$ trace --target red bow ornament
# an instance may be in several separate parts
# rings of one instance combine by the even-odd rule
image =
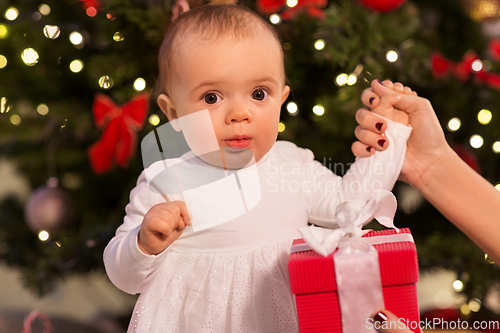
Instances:
[[[93,7],[97,10],[100,10],[101,8],[101,1],[99,0],[78,0],[81,1],[84,8],[86,10],[91,7]]]
[[[489,41],[488,48],[492,59],[498,62],[500,61],[500,40],[498,39],[492,39]]]
[[[94,172],[98,174],[104,173],[111,169],[114,163],[123,168],[128,166],[129,159],[134,155],[137,138],[136,132],[142,129],[147,114],[149,101],[147,94],[140,94],[123,106],[117,106],[107,95],[99,94],[95,97],[92,110],[95,123],[98,128],[104,128],[101,138],[88,149],[88,153],[91,166]]]
[[[478,69],[474,69],[474,62],[480,59],[474,51],[470,51],[465,54],[460,63],[456,63],[447,59],[439,53],[434,53],[431,57],[432,72],[435,78],[442,78],[450,73],[456,76],[460,81],[464,82],[468,81],[473,74],[475,80],[480,83],[485,84],[500,91],[500,75],[488,72],[484,70],[484,66],[478,65]]]
[[[306,11],[310,17],[315,17],[321,19],[325,17],[325,14],[321,8],[324,8],[327,4],[327,0],[297,0],[297,4],[293,7],[288,7],[286,4],[286,0],[257,0],[257,7],[259,11],[265,14],[269,14],[276,13],[283,9],[280,15],[284,20],[289,20],[296,16],[300,11]]]

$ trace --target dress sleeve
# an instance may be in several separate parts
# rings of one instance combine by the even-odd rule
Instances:
[[[383,189],[391,191],[399,176],[404,160],[407,141],[411,133],[411,128],[384,118],[388,125],[385,135],[390,143],[385,151],[378,151],[370,157],[357,157],[343,177],[336,176],[330,169],[316,161],[312,161],[312,153],[308,151],[303,152],[304,158],[308,158],[312,167],[306,167],[305,181],[311,183],[310,191],[304,191],[309,210],[309,222],[323,226],[333,228],[337,227],[335,216],[337,206],[342,202],[355,199],[369,199],[375,191]]]
[[[163,195],[151,190],[146,179],[145,172],[143,172],[138,179],[136,187],[130,192],[130,203],[125,207],[126,213],[123,224],[117,229],[116,234],[111,240],[104,251],[104,262],[106,271],[109,278],[115,286],[124,291],[131,294],[141,293],[147,289],[154,277],[154,273],[163,261],[162,259],[168,251],[168,249],[157,255],[148,255],[142,252],[138,246],[138,234],[144,217],[151,207],[162,202],[168,201],[167,195]]]

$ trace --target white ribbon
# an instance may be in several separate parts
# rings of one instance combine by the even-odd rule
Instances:
[[[373,193],[370,200],[357,199],[341,203],[337,208],[336,215],[336,221],[340,228],[334,229],[322,228],[314,226],[303,227],[298,229],[303,239],[314,251],[324,256],[331,254],[338,248],[342,248],[347,247],[358,240],[370,230],[362,230],[362,227],[374,218],[381,224],[386,227],[398,230],[393,223],[393,218],[397,208],[397,200],[391,192],[384,190],[380,190]]]
[[[392,193],[384,190],[374,192],[370,200],[354,200],[345,202],[338,206],[336,214],[336,221],[340,228],[336,229],[326,229],[313,226],[298,229],[309,247],[321,255],[326,256],[339,249],[334,255],[335,272],[338,296],[342,320],[342,331],[346,333],[357,332],[355,333],[374,332],[376,330],[367,328],[367,320],[375,311],[385,307],[383,297],[378,254],[370,242],[360,238],[370,230],[362,230],[363,226],[374,218],[381,224],[389,228],[394,228],[393,219],[397,206],[396,199]],[[305,246],[301,247],[305,250]]]

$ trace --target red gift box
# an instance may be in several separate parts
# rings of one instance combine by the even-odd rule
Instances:
[[[342,332],[342,321],[334,266],[333,253],[326,257],[321,256],[312,250],[303,251],[291,253],[288,265],[292,292],[295,296],[300,332],[321,332],[350,333],[354,332]],[[371,245],[377,250],[378,254],[383,297],[386,309],[392,312],[414,332],[420,332],[418,325],[420,320],[419,316],[416,285],[418,278],[418,265],[415,244],[411,241],[400,241],[394,242],[389,238],[403,234],[411,234],[408,228],[396,230],[371,231],[362,237],[386,236],[384,243]],[[294,245],[304,243],[304,239],[298,239],[293,242]]]

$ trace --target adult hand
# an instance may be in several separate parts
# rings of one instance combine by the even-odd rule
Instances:
[[[362,100],[366,108],[359,109],[356,114],[356,119],[359,125],[355,132],[359,143],[353,144],[352,149],[355,156],[368,156],[374,153],[373,148],[369,153],[366,147],[373,147],[378,150],[384,150],[389,146],[379,147],[376,142],[382,137],[381,131],[377,131],[377,128],[386,128],[385,121],[372,112],[367,108],[376,108],[381,99],[388,94],[397,93],[401,96],[399,100],[394,99],[394,107],[409,114],[409,122],[413,129],[407,144],[407,149],[400,179],[412,185],[417,187],[420,179],[430,167],[439,161],[444,156],[452,151],[445,139],[444,133],[430,102],[426,99],[418,96],[410,90],[399,83],[393,83],[388,80],[381,82],[374,80],[371,84],[371,88],[366,89],[362,95]],[[384,125],[376,125],[380,123]]]
[[[373,317],[372,323],[377,332],[382,333],[415,333],[411,330],[405,326],[405,321],[400,319],[395,315],[391,312],[387,310],[383,310],[376,313]]]
[[[173,7],[172,8],[172,21],[176,19],[183,13],[189,11],[190,7],[187,1],[185,0],[176,0],[176,1]]]

